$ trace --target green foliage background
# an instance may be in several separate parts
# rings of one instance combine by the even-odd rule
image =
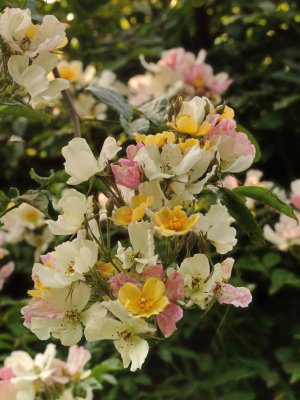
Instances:
[[[53,14],[68,24],[69,43],[65,51],[65,58],[82,60],[86,66],[91,63],[99,69],[111,68],[124,83],[132,76],[143,71],[137,56],[144,54],[148,61],[157,60],[164,49],[181,46],[194,52],[204,47],[208,52],[208,60],[217,72],[226,71],[235,80],[225,97],[235,109],[237,120],[254,134],[262,150],[262,159],[254,166],[264,171],[264,178],[277,182],[288,188],[290,181],[300,177],[299,159],[300,127],[299,101],[300,97],[300,50],[299,46],[300,12],[297,1],[245,0],[171,0],[110,0],[63,0],[52,3],[29,0],[27,4],[37,14]],[[299,352],[300,326],[299,320],[300,290],[299,260],[289,254],[280,254],[270,246],[256,247],[243,235],[240,244],[232,256],[238,260],[234,280],[238,284],[249,283],[253,285],[253,303],[245,310],[216,305],[204,316],[194,310],[187,312],[176,333],[168,340],[154,345],[142,371],[135,374],[124,371],[115,372],[119,382],[114,386],[107,386],[98,398],[109,400],[124,398],[158,400],[162,399],[245,400],[296,400],[300,398],[300,356]],[[67,114],[62,118],[42,117],[39,121],[20,119],[3,114],[0,133],[1,187],[6,191],[11,185],[20,188],[21,192],[34,187],[35,183],[29,178],[29,171],[32,167],[42,176],[49,175],[49,169],[62,169],[61,147],[70,139],[71,128]],[[8,282],[1,300],[3,312],[1,317],[3,332],[0,336],[0,346],[3,356],[13,349],[40,350],[44,348],[20,323],[19,307],[30,285],[31,250],[24,245],[11,249],[17,258],[17,277]],[[98,149],[108,133],[117,135],[121,132],[118,125],[108,121],[89,121],[82,124],[83,135]],[[114,347],[97,343],[90,346],[95,364],[110,356]],[[22,137],[23,142],[7,142],[12,133]],[[100,379],[106,367],[95,368],[95,377]],[[108,120],[117,121],[116,116],[112,113]],[[17,300],[12,301],[8,296],[12,293]]]

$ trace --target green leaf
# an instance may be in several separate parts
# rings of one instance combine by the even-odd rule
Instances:
[[[297,221],[297,218],[293,211],[293,207],[284,203],[273,193],[269,189],[261,187],[249,186],[241,186],[232,190],[237,194],[251,198],[255,200],[263,203],[271,207],[281,213],[293,218]]]
[[[271,279],[271,285],[269,289],[269,292],[271,295],[275,293],[284,286],[287,285],[292,286],[298,288],[300,288],[300,281],[299,277],[295,274],[289,271],[289,270],[277,268],[272,272]]]
[[[277,110],[286,108],[292,104],[300,100],[300,96],[299,94],[295,94],[293,95],[284,97],[284,98],[278,101],[273,103],[273,106],[274,110]]]
[[[139,107],[139,111],[140,111],[152,122],[157,125],[159,125],[162,121],[166,120],[167,114],[168,99],[166,97],[162,96],[161,96],[143,105],[143,106]]]
[[[39,184],[44,185],[49,185],[55,183],[64,183],[68,180],[68,176],[64,170],[57,171],[55,172],[54,170],[50,170],[50,175],[47,177],[42,177],[37,174],[33,168],[31,168],[30,172],[30,176],[33,180]]]
[[[38,111],[29,106],[24,105],[21,103],[10,99],[4,98],[0,100],[0,114],[4,114],[11,115],[18,117],[24,117],[34,121],[40,121],[49,120],[53,117],[49,114],[46,114],[46,113],[40,110]]]
[[[237,130],[246,134],[251,143],[255,146],[256,151],[254,161],[255,162],[259,161],[261,158],[261,152],[260,147],[256,139],[252,133],[251,133],[244,127],[240,124],[237,124]]]
[[[4,212],[7,208],[7,206],[11,200],[10,199],[3,191],[0,191],[0,213]]]
[[[120,118],[120,122],[123,128],[126,133],[131,134],[135,132],[143,133],[147,132],[150,126],[150,121],[144,118],[140,118],[130,123],[124,116],[125,115],[121,115]]]
[[[300,85],[300,79],[299,74],[292,71],[278,71],[272,75],[273,78],[296,84],[296,85]]]
[[[264,244],[264,238],[261,230],[255,220],[253,216],[245,204],[243,197],[229,189],[225,188],[220,188],[221,197],[221,201],[228,209],[230,215],[235,219],[237,223],[250,238],[253,243],[260,246]]]
[[[90,86],[86,90],[90,91],[96,99],[100,101],[116,111],[120,115],[124,115],[126,119],[131,119],[133,115],[133,109],[132,107],[123,96],[116,92],[110,89],[102,87]]]

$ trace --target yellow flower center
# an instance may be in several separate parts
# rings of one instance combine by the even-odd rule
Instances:
[[[39,278],[38,278],[34,280],[34,289],[30,290],[27,291],[28,295],[29,295],[36,298],[40,298],[42,294],[45,290],[49,290],[49,287],[44,286],[41,282]]]
[[[186,224],[187,220],[185,212],[180,210],[171,212],[166,218],[165,220],[165,224],[164,224],[166,228],[172,230],[176,231],[180,231],[183,230]]]
[[[136,300],[135,298],[135,303],[136,307],[141,311],[138,312],[143,312],[148,311],[152,308],[154,304],[154,300],[152,298],[148,298],[141,294]]]
[[[29,210],[24,213],[23,212],[23,217],[26,221],[30,222],[34,222],[39,218],[39,214],[40,214],[38,210],[32,209],[33,210]]]
[[[204,86],[205,82],[204,78],[200,76],[196,78],[192,83],[192,84],[195,88],[199,88]]]
[[[27,30],[25,34],[31,41],[36,37],[38,30],[39,32],[40,26],[41,25],[35,24],[37,25],[33,24],[32,24],[28,30]]]

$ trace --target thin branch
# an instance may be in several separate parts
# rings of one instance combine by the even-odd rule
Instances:
[[[71,96],[69,90],[63,90],[62,93],[64,101],[70,112],[71,119],[73,127],[74,135],[74,137],[81,137],[80,123],[80,119],[78,114],[76,110]],[[55,78],[60,78],[60,75],[58,70],[56,66],[53,71]]]

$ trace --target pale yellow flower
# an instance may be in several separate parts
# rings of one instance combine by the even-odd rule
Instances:
[[[200,147],[200,143],[198,139],[193,138],[189,138],[184,141],[183,141],[180,137],[179,142],[177,145],[178,147],[181,151],[183,153],[189,148],[195,146],[193,145],[198,145],[196,146]]]
[[[141,290],[131,283],[127,283],[122,286],[119,291],[118,298],[125,308],[130,311],[134,314],[140,317],[149,317],[158,314],[164,310],[169,303],[168,298],[164,294],[165,290],[165,286],[163,282],[156,278],[150,277],[146,282]]]
[[[183,235],[189,232],[192,228],[197,222],[200,216],[198,213],[191,216],[187,217],[186,212],[182,210],[182,206],[177,206],[173,209],[169,209],[168,207],[163,207],[159,212],[155,213],[153,219],[154,227],[158,232],[164,236]]]
[[[138,194],[140,195],[133,196],[130,203],[130,206],[124,206],[117,209],[114,214],[114,217],[110,219],[117,224],[122,225],[127,225],[133,221],[141,221],[145,214],[145,209],[152,205],[154,200],[152,196],[146,196],[142,194]]]

